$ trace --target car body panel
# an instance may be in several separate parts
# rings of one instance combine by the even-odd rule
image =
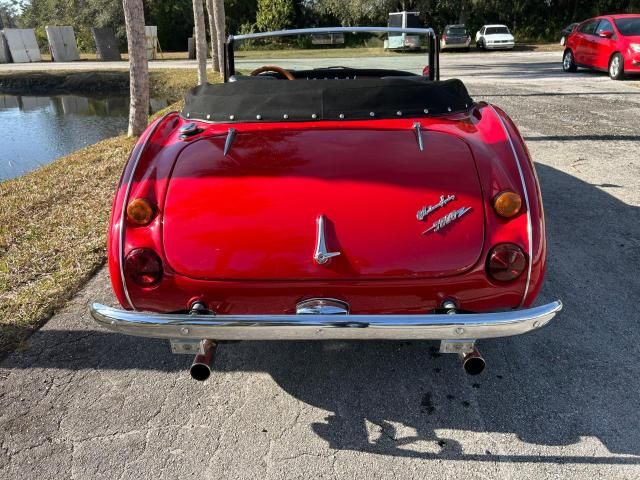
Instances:
[[[575,22],[570,24],[566,27],[560,32],[560,45],[564,46],[566,44],[566,40],[568,37],[574,30],[578,24],[579,23]]]
[[[182,151],[176,162],[165,201],[163,227],[164,252],[169,265],[178,273],[198,279],[263,279],[268,280],[313,279],[360,279],[444,277],[464,272],[476,263],[482,250],[484,235],[483,207],[480,187],[471,150],[464,141],[449,134],[425,130],[422,135],[426,150],[419,150],[413,130],[318,130],[288,129],[238,134],[228,155],[223,154],[225,136],[203,137]],[[437,213],[449,212],[462,206],[471,210],[464,216],[464,228],[449,227],[438,232],[423,234],[437,216],[435,212],[417,222],[416,213],[424,206],[438,203],[441,196],[456,196]],[[328,267],[311,262],[316,242],[316,220],[320,214],[327,217],[326,241],[329,249],[342,252]],[[442,256],[444,249],[452,253]]]
[[[467,271],[442,277],[420,278],[410,276],[390,278],[328,277],[311,277],[303,281],[290,279],[270,280],[251,279],[249,274],[242,279],[210,280],[196,279],[176,272],[166,259],[163,280],[153,288],[142,288],[124,280],[120,274],[119,226],[126,185],[121,183],[114,205],[109,244],[109,261],[111,277],[118,300],[124,307],[163,312],[182,311],[198,298],[224,313],[291,313],[299,301],[317,296],[343,299],[350,304],[353,313],[409,313],[434,309],[444,298],[454,298],[465,310],[483,312],[531,305],[541,285],[545,266],[544,222],[539,190],[532,163],[520,136],[504,112],[489,105],[481,104],[469,109],[467,113],[438,118],[337,122],[323,122],[323,129],[372,129],[407,135],[407,150],[418,151],[417,144],[412,136],[414,123],[420,121],[424,130],[463,138],[472,152],[480,184],[485,215],[484,238],[479,259]],[[127,229],[122,246],[124,256],[134,248],[147,247],[163,253],[163,218],[172,170],[182,151],[199,139],[180,140],[179,129],[188,121],[175,113],[151,125],[140,141],[148,140],[135,171],[130,162],[123,175],[124,179],[133,176],[129,198],[146,197],[157,203],[157,215],[148,227]],[[510,284],[497,284],[489,279],[485,271],[485,259],[491,247],[502,242],[514,242],[533,258],[531,276],[523,275]],[[530,211],[523,210],[518,216],[507,221],[492,213],[491,199],[505,188],[523,194],[526,188],[530,197]],[[316,130],[317,123],[236,124],[239,133],[281,132],[289,129]],[[397,208],[397,216],[410,216],[415,222],[414,241],[421,244],[430,240],[421,234],[426,223],[416,220],[414,208],[405,212],[391,203],[389,209]],[[200,123],[204,136],[219,137],[228,133],[229,125]],[[529,215],[532,219],[531,243],[529,243],[527,221]],[[433,197],[424,199],[424,203],[436,202],[439,196],[435,192]],[[464,228],[472,224],[461,221],[453,227]],[[287,221],[284,214],[273,222]],[[132,157],[142,148],[139,142]],[[277,244],[278,250],[286,249],[286,245]],[[315,211],[308,221],[314,221]],[[307,258],[313,263],[310,251]]]

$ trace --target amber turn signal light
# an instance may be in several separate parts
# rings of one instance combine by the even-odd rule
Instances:
[[[141,226],[149,224],[153,217],[154,212],[153,208],[148,201],[142,198],[137,198],[130,202],[127,207],[127,218],[132,224]]]
[[[512,191],[504,191],[497,195],[494,199],[493,203],[494,209],[499,216],[507,218],[511,218],[519,213],[522,207],[522,200],[519,194]]]

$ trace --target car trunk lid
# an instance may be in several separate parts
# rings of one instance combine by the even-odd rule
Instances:
[[[484,221],[482,195],[472,154],[466,143],[457,136],[426,130],[422,132],[424,150],[420,150],[414,130],[267,130],[238,133],[227,155],[223,153],[226,136],[217,136],[200,139],[183,149],[176,160],[164,206],[163,235],[166,260],[177,273],[198,279],[269,280],[374,279],[399,279],[456,275],[472,267],[478,260],[483,247]],[[313,258],[319,241],[318,217],[324,217],[322,232],[327,251],[341,253],[322,265]]]

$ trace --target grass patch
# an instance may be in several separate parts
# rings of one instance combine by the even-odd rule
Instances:
[[[105,261],[106,233],[114,193],[123,167],[136,140],[123,135],[105,140],[61,158],[19,178],[0,182],[0,355],[20,346],[32,332],[40,326],[72,297]],[[152,73],[152,93],[167,98],[181,98],[184,92],[195,84],[196,72],[167,70]],[[169,106],[165,111],[181,109],[181,101]]]
[[[70,298],[105,261],[105,235],[111,202],[118,179],[129,152],[136,140],[120,136],[105,140],[67,156],[22,177],[0,183],[0,292],[0,353],[16,347]]]
[[[0,73],[0,92],[14,94],[26,94],[33,95],[44,94],[48,95],[62,93],[108,93],[129,94],[129,71],[125,70],[93,71],[17,71]],[[156,98],[165,98],[172,102],[182,99],[186,90],[197,84],[197,73],[194,65],[194,69],[154,69],[150,71],[150,96]],[[213,83],[221,81],[221,76],[209,71],[209,82]]]

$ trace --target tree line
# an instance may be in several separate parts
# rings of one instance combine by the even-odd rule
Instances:
[[[435,27],[439,32],[448,23],[466,23],[472,33],[485,23],[502,23],[508,25],[520,40],[543,41],[556,41],[560,30],[570,23],[605,13],[629,13],[640,12],[640,0],[400,0],[226,0],[224,4],[226,12],[225,28],[227,33],[243,33],[294,27],[374,25],[386,25],[389,12],[406,10],[419,11],[423,25]],[[7,26],[21,26],[27,28],[35,28],[45,46],[44,25],[74,25],[79,46],[82,51],[94,51],[90,27],[112,27],[121,41],[123,51],[126,47],[126,33],[122,0],[0,0],[0,22]],[[193,0],[147,0],[142,3],[147,25],[157,25],[160,45],[165,51],[185,51],[187,46],[187,38],[194,34]]]

